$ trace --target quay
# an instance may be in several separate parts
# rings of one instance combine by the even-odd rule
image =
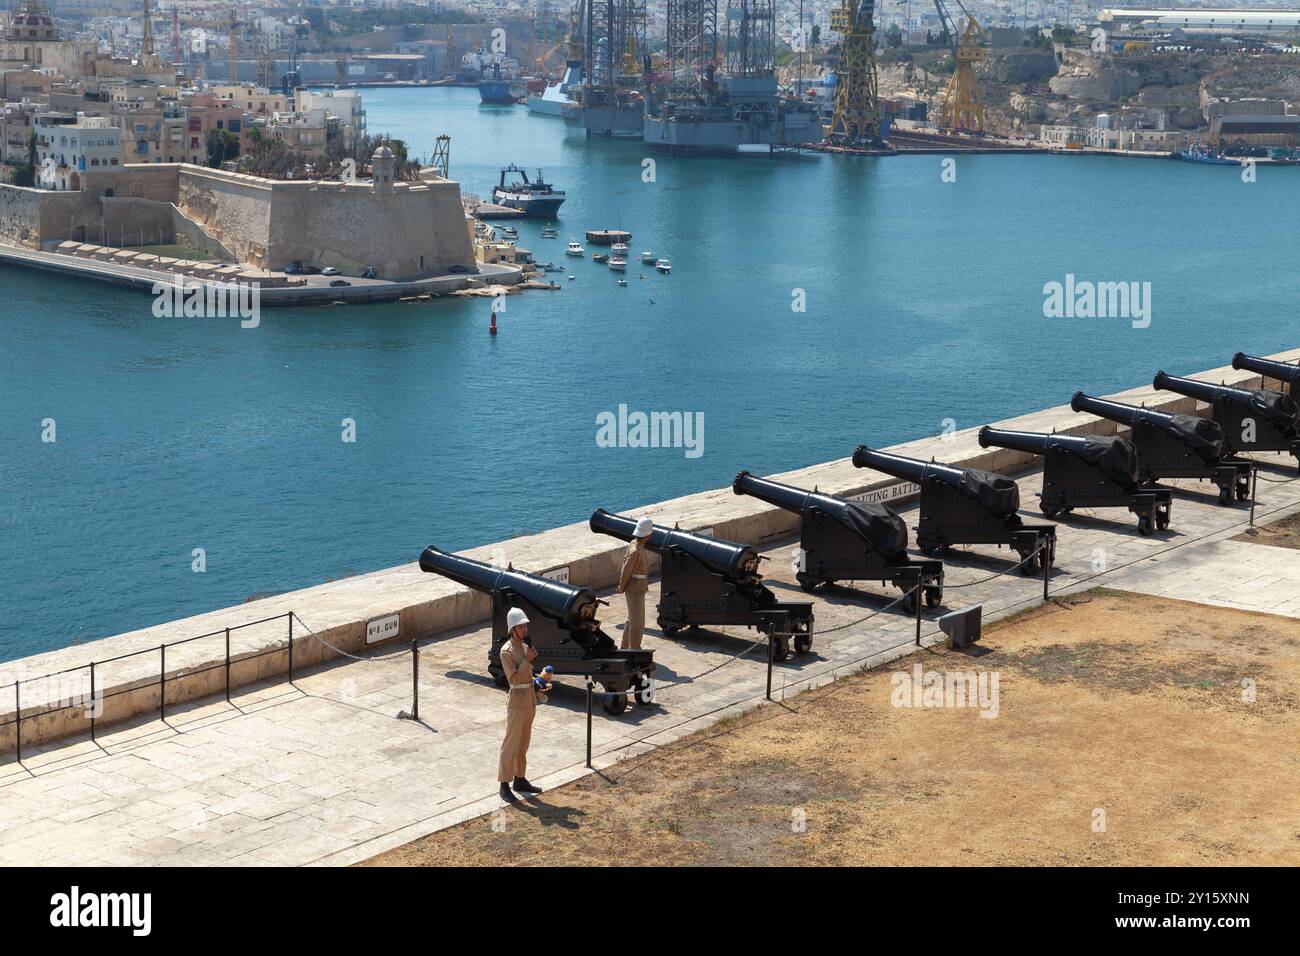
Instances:
[[[411,563],[0,665],[0,863],[67,865],[150,864],[340,864],[354,862],[496,808],[495,757],[506,704],[486,673],[488,599]],[[1171,530],[1141,538],[1128,520],[1099,516],[1058,525],[1057,566],[1048,582],[1053,596],[1104,586],[1300,618],[1300,553],[1236,540],[1251,521],[1248,502],[1225,508],[1193,483],[1176,498]],[[592,733],[595,770],[764,704],[765,664],[755,633],[723,628],[695,637],[664,641],[652,627],[645,645],[655,651],[658,702],[612,718],[597,712]],[[813,594],[817,622],[812,652],[777,666],[773,697],[778,699],[899,658],[913,650],[915,619],[887,606],[894,595],[868,585],[862,594]],[[796,517],[727,487],[637,508],[659,521],[755,544],[767,557],[767,583],[784,596],[795,597]],[[471,557],[532,571],[559,573],[610,598],[623,546],[589,531],[583,514],[575,524],[466,551]],[[986,622],[1039,605],[1043,582],[1007,571],[1012,561],[959,549],[946,558],[945,611],[982,603]],[[534,781],[549,789],[590,773],[585,764],[585,698],[571,683],[539,709],[530,759]],[[1026,509],[1040,484],[1039,471],[1023,452],[980,448],[974,428],[905,443],[885,450],[1019,475]],[[838,495],[884,496],[913,524],[908,484],[839,459],[770,477]],[[1262,464],[1254,519],[1264,524],[1300,511],[1300,485],[1293,460],[1258,454]],[[995,424],[1008,429],[1113,435],[1116,424],[1060,405]],[[1195,412],[1195,400],[1145,386],[1107,397],[1169,411]],[[103,703],[93,741],[86,707],[65,704],[82,692],[91,661]],[[394,719],[412,704],[411,639],[420,640],[420,721]],[[1193,376],[1208,382],[1258,386],[1260,376],[1223,366]],[[616,634],[623,608],[615,599],[600,617],[607,633]],[[921,644],[940,643],[934,612],[926,611]],[[20,710],[22,761],[15,754]],[[1300,349],[1271,357],[1295,362]],[[396,615],[396,631],[375,626]],[[1063,399],[1077,384],[1062,382]]]

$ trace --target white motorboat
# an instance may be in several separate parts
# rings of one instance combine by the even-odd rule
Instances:
[[[585,253],[583,246],[575,240],[571,240],[566,247],[566,255],[578,257],[582,257]]]
[[[667,274],[671,272],[671,265],[668,259],[664,258],[656,260],[655,267],[660,273]]]

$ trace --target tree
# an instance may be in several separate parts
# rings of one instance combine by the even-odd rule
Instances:
[[[226,129],[213,129],[208,132],[206,139],[208,166],[212,168],[220,168],[225,162],[238,158],[240,151],[240,145],[238,137]]]
[[[811,29],[810,42],[813,47],[820,45],[821,33],[821,29],[819,24],[814,23]]]
[[[902,45],[903,37],[902,31],[898,24],[894,23],[889,26],[885,32],[885,38],[887,46],[891,48],[897,48]]]

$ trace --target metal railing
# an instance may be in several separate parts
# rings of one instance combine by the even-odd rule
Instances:
[[[17,679],[12,684],[15,708],[13,718],[0,723],[0,728],[14,725],[16,758],[22,761],[22,723],[67,710],[82,708],[87,716],[92,742],[96,739],[97,725],[104,701],[124,694],[136,692],[149,684],[142,680],[131,680],[128,686],[97,697],[97,669],[109,664],[150,654],[157,654],[159,661],[157,685],[159,694],[158,715],[160,720],[166,720],[166,691],[168,682],[223,669],[225,673],[225,698],[230,702],[232,665],[287,651],[288,658],[287,681],[293,682],[294,612],[290,612],[214,631],[101,660],[94,661],[35,677]],[[89,694],[58,699],[58,705],[24,715],[22,708],[22,686],[88,672]],[[167,672],[167,650],[199,641],[218,637],[224,637],[224,660],[180,671],[169,676]],[[268,624],[279,620],[287,621],[287,644],[231,657],[231,634],[244,629]]]

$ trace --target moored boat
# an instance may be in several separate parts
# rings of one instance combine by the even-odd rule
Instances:
[[[541,169],[537,170],[537,177],[531,180],[523,169],[512,164],[501,170],[499,184],[492,189],[492,201],[497,205],[520,210],[525,216],[535,218],[549,218],[554,217],[567,195],[544,181]],[[517,174],[517,178],[507,185],[507,174]]]
[[[583,247],[575,240],[571,240],[566,247],[566,255],[580,257],[584,255],[585,251]]]
[[[656,268],[660,273],[667,274],[671,272],[671,265],[668,259],[663,258],[656,261]]]

